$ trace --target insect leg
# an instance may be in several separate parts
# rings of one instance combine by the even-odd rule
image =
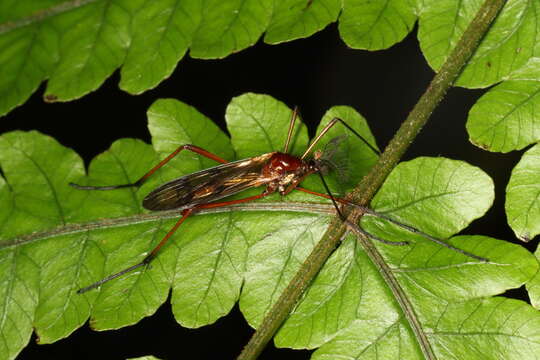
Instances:
[[[481,257],[456,247],[426,233],[409,225],[400,222],[384,214],[375,211],[367,207],[358,205],[341,198],[335,198],[327,194],[320,193],[296,186],[296,189],[313,195],[330,199],[334,198],[334,201],[351,206],[356,207],[366,214],[378,217],[388,221],[395,225],[404,229],[412,233],[417,234],[431,241],[471,258],[484,262],[489,262],[488,258]],[[408,242],[389,242],[386,240],[382,239],[362,230],[358,226],[358,229],[352,231],[358,232],[359,231],[365,235],[375,240],[388,244],[404,245]],[[347,224],[351,226],[355,224]]]
[[[453,246],[443,241],[409,225],[400,222],[384,214],[375,211],[371,209],[367,208],[366,214],[378,217],[387,221],[412,233],[417,234],[433,242],[464,255],[475,259],[484,262],[489,262],[488,258],[481,257],[461,249]],[[355,205],[351,203],[352,206],[356,206]]]
[[[338,199],[333,196],[332,195],[330,190],[324,179],[323,175],[319,172],[317,172],[327,192],[327,196],[324,197],[330,198],[339,216],[344,223],[347,224],[349,228],[353,230],[353,232],[359,233],[367,236],[374,240],[378,241],[385,244],[399,246],[408,245],[408,241],[390,241],[380,238],[369,233],[360,228],[359,226],[354,224],[347,220],[341,212],[337,203]],[[315,195],[326,195],[314,192],[309,192]]]
[[[295,122],[298,115],[298,107],[295,107],[293,111],[291,116],[291,120],[289,126],[288,133],[284,148],[283,153],[288,153],[288,148],[291,140]]]
[[[355,233],[363,235],[387,245],[403,246],[409,244],[409,242],[405,241],[391,241],[384,239],[378,237],[369,233],[364,230],[359,226],[347,220],[343,221],[346,223],[350,230],[351,229]]]
[[[148,178],[164,165],[177,155],[183,150],[188,150],[196,153],[203,156],[221,163],[227,163],[228,161],[223,159],[218,156],[203,149],[197,146],[189,144],[186,144],[179,147],[156,165],[140,178],[133,183],[116,185],[106,186],[86,186],[73,183],[69,183],[69,185],[75,188],[82,190],[110,190],[129,187],[137,187],[141,185]]]
[[[192,208],[189,208],[182,211],[182,216],[175,225],[171,229],[154,249],[143,259],[142,264],[148,264],[154,258],[160,250],[183,222],[187,217],[191,215],[198,210],[203,209],[207,209],[220,207],[232,205],[251,201],[256,200],[269,195],[269,193],[264,192],[260,194],[240,199],[227,201],[210,203],[204,204],[200,204]]]
[[[197,209],[207,209],[226,206],[238,204],[247,202],[259,199],[264,197],[270,195],[270,193],[265,192],[261,193],[262,194],[247,197],[245,198],[220,202],[215,202],[206,204],[202,204],[197,206]]]
[[[98,287],[107,282],[114,279],[119,277],[136,269],[147,265],[153,260],[160,249],[175,232],[184,221],[188,217],[192,214],[194,209],[187,209],[182,212],[182,216],[153,250],[140,262],[125,269],[114,274],[108,276],[90,285],[80,289],[76,293],[81,294]]]
[[[313,149],[320,140],[335,124],[339,122],[343,125],[355,135],[371,149],[375,154],[380,155],[380,151],[372,145],[363,137],[355,130],[340,118],[333,118],[321,131],[311,143],[301,157],[303,160]]]
[[[371,149],[375,154],[379,155],[382,153],[372,145],[363,137],[355,130],[349,125],[346,122],[339,118],[334,118],[338,121],[343,125],[355,135]]]
[[[98,287],[109,281],[117,278],[138,268],[148,265],[157,255],[161,249],[187,218],[198,210],[203,209],[213,208],[231,205],[252,201],[269,195],[271,193],[264,192],[260,194],[240,199],[221,202],[210,203],[206,204],[201,204],[191,208],[186,209],[182,211],[182,216],[163,238],[145,258],[140,262],[114,274],[108,276],[88,286],[82,288],[77,291],[78,295]]]

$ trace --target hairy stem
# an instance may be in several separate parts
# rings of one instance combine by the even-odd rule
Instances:
[[[414,108],[388,145],[377,163],[349,196],[350,200],[364,206],[368,204],[391,171],[394,168],[427,121],[433,111],[457,77],[468,60],[472,55],[492,22],[506,1],[502,0],[486,0],[454,49]],[[327,231],[297,272],[277,301],[266,315],[259,327],[239,356],[238,360],[256,359],[290,313],[303,293],[318,273],[341,239],[347,228],[341,220],[336,218],[330,225]],[[392,277],[383,277],[396,298],[415,335],[425,359],[436,359],[434,353],[418,322],[413,310],[404,305],[409,303],[404,293],[399,291],[399,287],[393,286],[397,281]],[[388,275],[380,265],[382,258],[372,243],[363,239],[360,243],[382,275]],[[362,214],[355,210],[345,214],[351,222],[356,223]]]

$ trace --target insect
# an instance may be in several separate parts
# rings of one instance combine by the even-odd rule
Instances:
[[[340,123],[366,144],[375,154],[380,152],[344,121],[335,117],[324,127],[307,148],[301,157],[290,155],[288,151],[298,113],[296,108],[292,115],[283,152],[272,152],[246,159],[229,162],[197,146],[189,144],[182,145],[133,183],[107,186],[86,186],[70,183],[72,187],[83,190],[110,190],[140,186],[160,168],[183,150],[188,150],[222,164],[187,175],[167,182],[152,191],[143,199],[143,208],[154,211],[177,209],[181,215],[179,219],[153,250],[140,262],[83,288],[79,289],[78,293],[86,292],[138,268],[148,265],[187,218],[200,210],[233,205],[260,199],[276,192],[284,196],[295,190],[301,191],[332,200],[339,216],[345,221],[337,202],[359,207],[367,214],[378,216],[398,226],[472,258],[482,261],[488,260],[454,247],[440,240],[373,210],[353,204],[343,199],[332,196],[322,174],[322,170],[328,165],[321,151],[315,151],[312,159],[306,159],[320,140],[335,124]],[[318,173],[328,194],[318,193],[298,186],[308,175]],[[254,187],[266,186],[261,194],[234,200],[218,201],[224,198]],[[408,245],[407,241],[396,242],[382,239],[361,230],[357,227],[356,232],[360,231],[371,238],[387,244],[398,245]]]

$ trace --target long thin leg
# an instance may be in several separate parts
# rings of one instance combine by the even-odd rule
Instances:
[[[384,239],[378,237],[364,230],[359,226],[347,220],[346,220],[344,221],[351,230],[356,233],[359,234],[363,235],[387,245],[395,245],[402,246],[407,245],[410,243],[406,241],[391,241]]]
[[[323,176],[320,172],[317,172],[326,190],[328,195],[327,197],[330,198],[338,214],[342,221],[346,224],[355,232],[363,234],[373,239],[385,244],[390,245],[395,245],[399,246],[408,245],[408,241],[389,241],[375,236],[363,230],[357,225],[354,224],[347,220],[341,212],[337,203],[337,199],[331,195],[331,192]],[[310,191],[311,194],[316,195],[325,195],[320,193]]]
[[[489,260],[453,246],[441,240],[411,226],[397,221],[386,215],[375,211],[367,207],[358,205],[341,198],[336,198],[327,194],[320,193],[296,186],[297,190],[332,200],[351,206],[355,207],[367,214],[381,218],[390,222],[395,225],[408,231],[419,235],[431,241],[471,258],[484,262],[489,262]],[[364,231],[365,230],[358,229],[367,236],[375,240],[385,243],[389,243],[399,245],[403,245],[408,242],[389,242]]]
[[[283,153],[288,153],[288,150],[292,136],[293,131],[294,129],[294,125],[298,115],[298,107],[295,106],[295,107],[292,113],[288,131],[287,137],[284,148]]]
[[[222,163],[227,163],[228,161],[223,159],[218,156],[203,149],[197,146],[189,144],[186,144],[179,147],[156,165],[140,178],[133,183],[116,185],[102,186],[86,186],[80,185],[73,183],[69,183],[69,185],[75,188],[82,190],[110,190],[129,187],[137,187],[143,184],[146,179],[148,178],[164,165],[177,155],[183,150],[188,150],[216,161]]]
[[[184,221],[188,217],[193,213],[193,209],[187,209],[182,212],[182,216],[159,243],[142,261],[123,270],[114,274],[108,276],[90,285],[80,289],[76,293],[81,294],[98,287],[107,282],[117,278],[138,268],[144,266],[148,265],[155,256],[160,249],[175,232]]]
[[[342,198],[337,197],[333,197],[327,194],[317,192],[303,188],[298,186],[294,189],[297,190],[317,196],[332,200],[330,199],[334,198],[335,202],[336,201],[346,205],[352,205],[352,203]],[[369,208],[354,204],[354,206],[360,209],[366,209],[366,213]]]
[[[182,212],[182,216],[175,225],[171,229],[154,249],[149,253],[145,259],[143,259],[142,263],[147,264],[152,260],[169,239],[176,231],[186,218],[191,215],[198,210],[203,209],[215,208],[220,207],[243,203],[259,199],[268,195],[268,193],[264,192],[261,194],[252,196],[240,199],[227,201],[210,203],[206,204],[200,204],[195,207],[183,210]]]
[[[109,281],[117,278],[136,269],[147,265],[155,258],[162,247],[166,244],[169,239],[177,230],[187,218],[198,210],[232,205],[251,201],[259,199],[269,195],[269,193],[264,192],[260,194],[236,200],[203,204],[199,205],[195,207],[186,209],[182,211],[182,216],[163,238],[145,258],[140,262],[114,274],[108,276],[103,279],[83,288],[79,289],[76,293],[81,294],[98,287]]]
[[[301,157],[302,160],[309,154],[324,135],[338,122],[339,122],[343,125],[355,135],[369,147],[375,154],[380,155],[380,151],[372,145],[363,137],[355,130],[340,118],[333,118],[321,131],[308,147],[304,153]]]
[[[443,241],[409,225],[400,222],[384,214],[380,213],[368,208],[365,214],[367,214],[381,218],[391,223],[408,231],[419,235],[431,241],[455,251],[464,255],[475,259],[484,262],[489,262],[488,258],[481,257],[461,249],[453,246]],[[355,205],[351,203],[352,206],[356,206]]]
[[[360,228],[359,226],[354,224],[347,220],[341,212],[337,203],[337,199],[331,195],[331,192],[322,174],[319,171],[318,174],[327,192],[328,196],[331,200],[339,216],[344,223],[351,229],[355,232],[363,234],[371,238],[372,239],[388,245],[403,246],[408,245],[408,241],[390,241],[380,238],[369,233]],[[311,194],[318,195],[324,195],[316,192],[310,192]]]

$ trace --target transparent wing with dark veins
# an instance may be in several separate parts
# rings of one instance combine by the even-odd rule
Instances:
[[[268,153],[256,157],[223,164],[181,177],[168,182],[160,186],[147,195],[143,201],[144,208],[151,210],[168,210],[175,209],[190,208],[196,205],[209,203],[237,193],[252,187],[264,185],[273,179],[264,178],[261,174],[261,170],[274,153]]]

